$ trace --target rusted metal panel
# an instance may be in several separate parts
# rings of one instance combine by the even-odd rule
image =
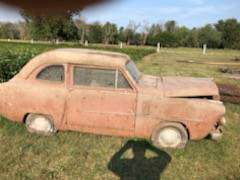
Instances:
[[[192,97],[197,96],[195,97],[202,96],[209,96],[207,95],[215,96],[219,94],[218,89],[215,83],[209,78],[201,78],[183,77],[164,77],[163,76],[162,81],[164,88],[165,96],[168,97]]]
[[[17,121],[23,121],[23,117],[28,113],[34,113],[50,115],[53,117],[55,125],[58,127],[60,125],[64,111],[65,98],[66,94],[66,90],[63,85],[59,84],[50,84],[46,82],[25,81],[27,82],[22,82],[14,82],[8,83],[3,87],[1,86],[2,91],[3,91],[0,98],[3,105],[3,109],[1,109],[1,114],[6,117],[12,120]]]
[[[181,77],[158,77],[146,75],[143,75],[141,80],[140,83],[143,87],[154,87],[164,91],[164,96],[169,97],[188,97],[209,96],[218,96],[219,92],[217,87],[215,83],[209,78],[201,78]]]
[[[135,112],[136,94],[134,93],[119,93],[118,91],[114,91],[110,92],[105,90],[86,89],[76,88],[70,92],[69,96],[67,100],[67,112],[66,110],[67,118],[67,125],[70,130],[76,126],[78,126],[80,131],[83,126],[95,128],[104,129],[112,129],[128,131],[130,135],[134,133]],[[104,132],[102,133],[106,134],[109,132]],[[92,132],[93,130],[89,131]]]
[[[186,126],[189,131],[191,139],[200,139],[206,136],[209,132],[225,113],[225,109],[222,103],[216,103],[215,101],[195,99],[179,98],[161,98],[143,95],[138,97],[138,105],[136,125],[136,134],[142,136],[146,137],[150,137],[152,132],[161,122],[166,121],[179,122]]]

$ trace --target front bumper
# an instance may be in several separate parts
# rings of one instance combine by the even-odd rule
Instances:
[[[223,134],[223,126],[227,125],[226,124],[226,120],[225,117],[222,117],[216,125],[214,130],[210,132],[210,135],[211,139],[217,141],[221,139]]]
[[[226,118],[224,117],[222,117],[219,122],[219,125],[224,126],[226,125]]]

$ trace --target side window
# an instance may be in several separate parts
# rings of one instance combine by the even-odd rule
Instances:
[[[122,71],[118,71],[118,75],[117,88],[131,89],[131,87],[129,83],[121,72]]]
[[[52,65],[50,66],[49,66],[45,68],[41,71],[40,72],[37,76],[37,79],[52,81],[59,82],[63,82],[64,80],[64,66],[62,65]]]
[[[115,70],[103,69],[88,68],[82,67],[74,67],[74,84],[76,85],[80,85],[98,87],[109,87],[114,88],[115,86]]]

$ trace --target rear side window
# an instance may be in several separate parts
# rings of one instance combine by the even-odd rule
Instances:
[[[64,66],[62,65],[52,65],[50,66],[49,66],[45,68],[41,71],[40,72],[37,76],[37,79],[52,81],[59,82],[63,82],[64,80]]]
[[[74,67],[74,84],[77,85],[89,86],[98,87],[109,87],[114,88],[115,86],[115,70],[103,69],[88,68],[80,67]]]

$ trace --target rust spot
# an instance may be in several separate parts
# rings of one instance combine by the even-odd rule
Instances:
[[[150,113],[150,103],[148,102],[144,102],[143,105],[143,111],[142,109],[143,115],[149,115]]]

